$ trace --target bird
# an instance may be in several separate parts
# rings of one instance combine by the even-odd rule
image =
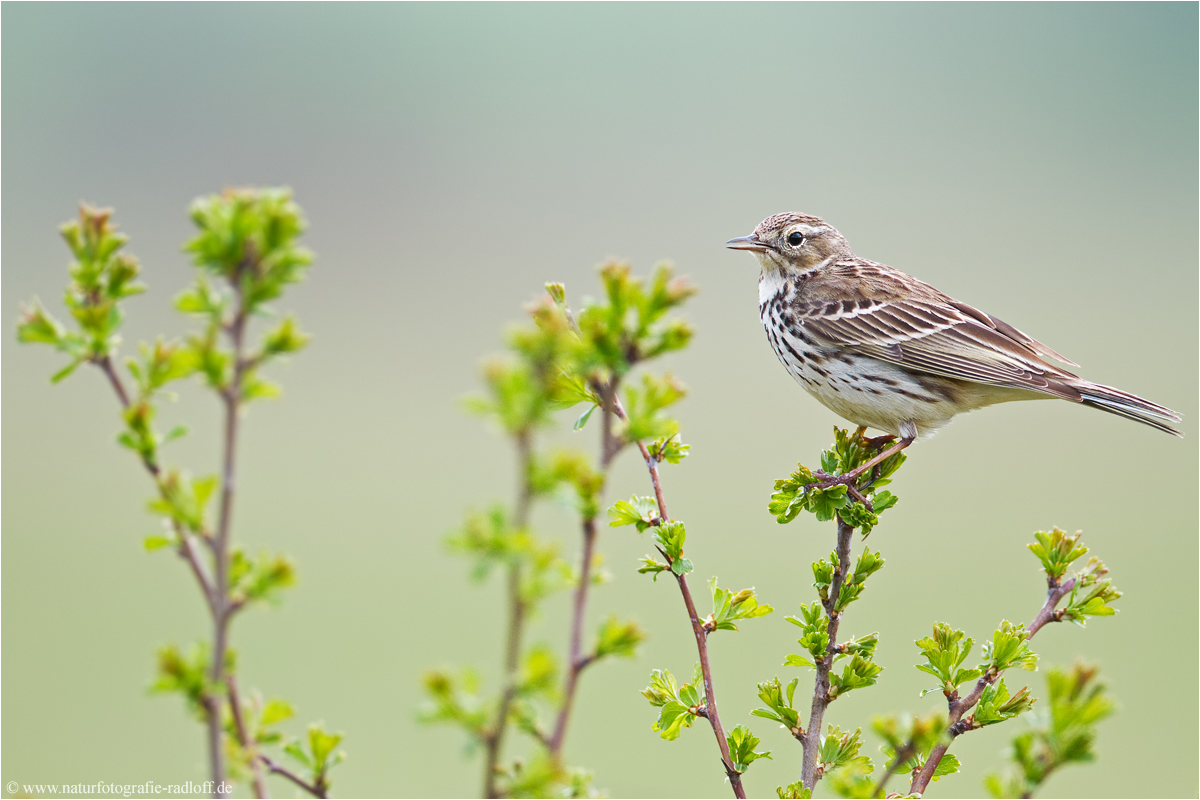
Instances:
[[[759,282],[759,312],[772,348],[791,376],[823,405],[859,427],[859,436],[869,427],[886,432],[881,442],[894,444],[845,478],[851,479],[918,440],[930,437],[959,414],[1008,401],[1060,398],[1131,419],[1167,433],[1183,436],[1173,425],[1183,419],[1177,412],[1122,390],[1090,382],[1050,362],[1078,365],[1002,320],[962,302],[893,267],[856,256],[842,233],[817,216],[782,212],[765,218],[750,235],[728,240],[727,248],[752,252],[762,267]]]

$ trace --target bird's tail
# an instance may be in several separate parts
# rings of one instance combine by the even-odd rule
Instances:
[[[1078,390],[1082,404],[1137,421],[1167,433],[1182,437],[1183,433],[1172,425],[1182,420],[1181,415],[1167,408],[1127,392],[1111,387],[1082,381],[1073,387]]]

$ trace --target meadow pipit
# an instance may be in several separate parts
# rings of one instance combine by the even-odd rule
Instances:
[[[1116,388],[1092,383],[1048,362],[1047,358],[1077,366],[1048,347],[1011,326],[889,266],[857,257],[839,231],[817,217],[785,212],[766,218],[751,235],[729,240],[728,248],[752,251],[763,268],[759,281],[760,316],[774,351],[789,373],[816,399],[842,417],[863,428],[870,426],[900,439],[857,473],[943,427],[957,414],[1001,402],[1058,397],[1131,419],[1179,436],[1172,424],[1182,418],[1171,410]]]

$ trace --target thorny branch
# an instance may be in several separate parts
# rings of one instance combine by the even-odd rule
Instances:
[[[996,683],[1003,673],[989,668],[977,681],[970,694],[960,700],[956,692],[948,696],[949,716],[948,739],[934,747],[920,773],[913,778],[909,793],[924,793],[935,771],[948,749],[953,738],[972,729],[970,723],[963,720],[964,715],[977,704],[985,688]],[[1028,629],[1028,639],[1049,622],[1061,621],[1064,612],[1056,609],[1057,603],[1075,587],[1076,579],[1070,578],[1060,584],[1053,576],[1048,576],[1047,599]]]

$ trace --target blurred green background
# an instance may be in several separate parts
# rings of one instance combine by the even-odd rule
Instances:
[[[752,723],[776,759],[755,764],[746,785],[758,797],[799,776],[799,748],[767,721],[751,719],[756,682],[776,675],[797,634],[782,618],[812,596],[809,561],[831,548],[832,530],[807,518],[782,528],[765,512],[772,481],[829,443],[835,417],[801,391],[775,360],[758,323],[754,260],[722,246],[772,212],[797,209],[828,218],[863,256],[895,265],[1026,330],[1083,365],[1086,377],[1133,391],[1185,413],[1184,440],[1064,403],[1014,404],[967,416],[914,451],[895,488],[902,500],[870,539],[889,561],[842,628],[853,634],[881,630],[882,684],[837,702],[828,721],[853,729],[877,712],[934,709],[911,642],[943,619],[981,638],[1002,619],[1031,620],[1044,591],[1026,543],[1037,528],[1082,529],[1125,593],[1118,618],[1047,629],[1035,642],[1044,663],[1099,662],[1122,711],[1102,726],[1097,764],[1055,775],[1045,793],[1060,796],[1193,796],[1197,795],[1197,6],[1193,4],[859,4],[820,5],[149,5],[6,4],[3,9],[3,694],[3,782],[204,780],[203,732],[172,699],[147,696],[154,647],[207,635],[201,604],[183,564],[139,544],[158,524],[142,507],[151,487],[133,459],[114,444],[116,403],[96,371],[50,386],[59,358],[13,341],[17,302],[37,294],[57,308],[68,257],[54,230],[80,199],[115,206],[151,289],[129,304],[128,341],[184,330],[168,299],[187,282],[187,203],[230,184],[291,184],[309,216],[318,265],[287,301],[317,338],[279,377],[287,395],[254,408],[246,426],[235,534],[243,541],[290,551],[302,578],[280,609],[250,612],[234,626],[243,683],[293,700],[300,716],[346,731],[350,760],[333,774],[338,795],[468,795],[478,790],[478,760],[464,761],[458,732],[415,725],[419,673],[429,664],[474,663],[494,678],[500,655],[499,584],[474,586],[440,543],[464,510],[512,494],[508,445],[455,403],[477,385],[477,366],[545,280],[561,279],[575,298],[595,291],[594,265],[610,255],[631,258],[640,272],[669,257],[703,289],[687,312],[699,335],[670,365],[693,391],[679,411],[693,457],[664,473],[673,513],[689,522],[689,552],[702,579],[717,570],[725,586],[755,585],[779,613],[714,638],[714,665],[726,724]],[[652,634],[638,661],[604,665],[585,677],[567,753],[614,796],[727,796],[710,735],[697,730],[666,744],[648,729],[655,715],[638,693],[653,666],[687,674],[695,655],[678,593],[633,572],[647,545],[625,527],[600,539],[615,581],[594,594],[592,622],[613,611],[638,618]],[[939,796],[980,796],[983,770],[996,767],[1020,722],[958,740],[964,773],[934,787]],[[216,404],[195,389],[168,413],[194,425],[171,459],[200,472],[215,470]],[[645,490],[644,473],[626,453],[611,484],[610,500]],[[549,510],[537,520],[574,558],[576,533],[567,514]],[[533,632],[560,647],[566,642],[564,599]]]

